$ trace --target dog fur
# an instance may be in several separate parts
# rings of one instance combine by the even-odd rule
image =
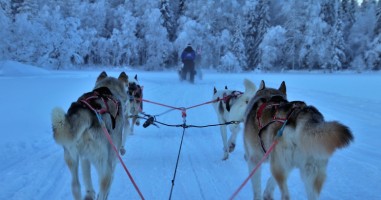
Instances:
[[[215,110],[220,124],[233,121],[243,122],[244,116],[245,111],[248,103],[255,93],[256,87],[254,83],[246,79],[244,80],[245,92],[241,93],[233,90],[228,90],[226,86],[224,90],[217,91],[215,87],[214,90],[213,99],[222,99],[212,104]],[[220,126],[221,135],[223,144],[223,149],[224,153],[222,159],[224,160],[228,159],[230,153],[234,151],[236,140],[237,135],[240,129],[240,124],[230,124],[229,127],[231,134],[229,140],[227,138],[227,134],[226,125]]]
[[[142,113],[143,105],[142,101],[143,95],[142,87],[139,83],[137,75],[135,75],[134,79],[131,80],[128,85],[128,91],[127,91],[130,97],[129,107],[127,109],[130,115],[131,118],[130,134],[134,134],[134,125],[140,126],[140,122],[138,118],[138,115],[141,111]]]
[[[287,99],[285,82],[284,81],[278,89],[266,88],[264,80],[262,81],[259,89],[248,105],[245,116],[244,129],[244,139],[245,157],[248,163],[250,173],[260,161],[273,142],[278,139],[278,142],[266,161],[270,161],[270,168],[273,176],[269,178],[263,195],[264,199],[273,199],[273,193],[276,183],[279,187],[281,192],[281,198],[284,200],[290,199],[287,183],[287,178],[290,171],[294,168],[299,168],[305,187],[308,199],[313,200],[318,198],[326,177],[326,169],[329,159],[335,150],[341,148],[348,146],[353,139],[353,136],[349,128],[335,121],[328,122],[324,120],[323,116],[315,107],[306,105],[305,103],[300,101],[288,102]],[[251,178],[254,196],[256,200],[262,199],[261,188],[261,170],[259,167],[258,170]],[[280,119],[287,119],[282,136],[277,138],[277,131],[282,127],[283,123],[279,123]]]
[[[99,191],[97,199],[102,200],[107,199],[110,189],[116,164],[116,155],[106,137],[94,111],[92,110],[82,101],[95,91],[107,91],[107,93],[101,93],[114,100],[110,101],[95,97],[92,101],[93,108],[97,107],[106,108],[108,112],[100,115],[110,135],[115,146],[119,150],[122,145],[122,134],[125,121],[123,115],[125,103],[127,100],[127,95],[125,92],[125,83],[129,82],[127,76],[123,71],[118,78],[108,77],[106,73],[102,72],[98,77],[93,91],[85,94],[78,99],[78,101],[72,103],[66,114],[62,108],[54,108],[52,111],[52,123],[53,135],[55,142],[63,147],[64,151],[64,158],[72,176],[71,186],[74,199],[78,200],[82,199],[81,190],[78,174],[79,163],[81,163],[83,175],[83,179],[86,189],[85,200],[96,199],[95,191],[92,185],[91,172],[91,163],[98,172],[99,182]]]
[[[123,130],[123,133],[122,144],[125,144],[125,141],[128,135],[130,135],[134,134],[134,127],[135,125],[139,126],[140,122],[138,116],[139,113],[142,112],[143,105],[142,100],[143,96],[142,85],[141,87],[138,81],[137,75],[135,75],[134,79],[130,81],[125,84],[126,88],[126,93],[129,97],[125,104],[126,109],[124,113],[125,121],[125,126]],[[120,151],[120,155],[124,155],[126,151],[124,145],[122,145]],[[129,120],[129,119],[131,118],[131,124]]]

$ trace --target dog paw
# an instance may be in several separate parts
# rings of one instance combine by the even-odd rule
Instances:
[[[86,195],[84,199],[85,200],[92,200],[96,199],[95,196],[96,196],[94,191],[88,191],[87,190]]]
[[[230,153],[234,151],[236,145],[234,144],[236,143],[231,143],[229,146],[229,151]]]
[[[140,121],[138,120],[134,123],[138,126],[140,125]]]
[[[266,200],[273,200],[275,199],[271,196],[273,195],[265,195],[263,199]]]
[[[229,156],[228,152],[225,152],[223,157],[222,160],[224,161],[228,159],[229,157]]]
[[[121,155],[123,156],[126,152],[127,151],[123,148],[125,147],[121,147],[120,152]]]

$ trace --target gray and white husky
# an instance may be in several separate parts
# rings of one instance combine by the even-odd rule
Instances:
[[[244,81],[245,91],[244,93],[234,90],[229,90],[226,86],[224,90],[218,90],[214,88],[213,100],[219,99],[220,100],[212,104],[215,110],[220,124],[233,121],[239,122],[243,122],[244,116],[245,111],[248,103],[255,93],[256,87],[254,83],[246,79]],[[234,151],[236,142],[236,138],[239,131],[240,127],[239,123],[234,123],[229,125],[231,133],[229,140],[227,138],[227,134],[226,125],[220,126],[221,135],[223,144],[223,148],[224,154],[222,159],[225,160],[229,158],[229,153]]]
[[[279,89],[267,88],[263,80],[258,90],[248,106],[246,112],[244,126],[244,139],[245,157],[248,163],[250,173],[258,163],[276,139],[277,143],[269,155],[270,166],[272,177],[269,178],[263,195],[265,199],[273,199],[273,193],[276,183],[279,187],[281,192],[281,197],[283,200],[290,199],[287,183],[287,178],[290,172],[294,168],[298,168],[305,186],[307,197],[310,200],[317,199],[322,189],[326,176],[326,170],[329,159],[336,149],[346,147],[353,140],[353,136],[349,128],[335,121],[325,121],[323,116],[315,107],[307,105],[301,101],[287,101],[286,88],[285,81],[280,85]],[[262,199],[261,188],[261,171],[259,167],[258,170],[251,178],[254,196],[254,199]],[[283,135],[278,134],[279,129],[283,129]]]
[[[125,90],[125,84],[129,81],[127,76],[123,71],[118,78],[110,77],[103,71],[98,77],[94,88],[92,91],[84,94],[76,101],[72,103],[67,113],[61,108],[54,108],[52,111],[52,121],[53,135],[55,142],[63,147],[64,151],[64,158],[72,176],[71,186],[73,195],[76,200],[82,199],[81,190],[78,174],[79,163],[81,162],[84,183],[86,188],[86,194],[85,199],[96,199],[95,191],[92,185],[91,172],[91,163],[98,172],[99,187],[99,191],[97,199],[102,200],[107,199],[110,189],[116,164],[117,153],[114,152],[95,113],[98,113],[104,123],[105,127],[108,131],[117,150],[122,146],[122,134],[125,121],[123,114],[127,97]]]

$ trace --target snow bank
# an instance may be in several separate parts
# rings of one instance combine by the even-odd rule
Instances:
[[[23,76],[38,75],[49,74],[49,71],[41,68],[29,65],[14,61],[6,60],[8,61],[1,61],[0,64],[0,76],[13,76],[18,75],[16,76],[23,75]]]

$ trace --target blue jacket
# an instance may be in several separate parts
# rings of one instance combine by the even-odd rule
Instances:
[[[186,47],[183,51],[181,55],[182,62],[187,61],[194,61],[196,57],[196,53],[195,52],[192,48],[193,47],[190,46]]]

